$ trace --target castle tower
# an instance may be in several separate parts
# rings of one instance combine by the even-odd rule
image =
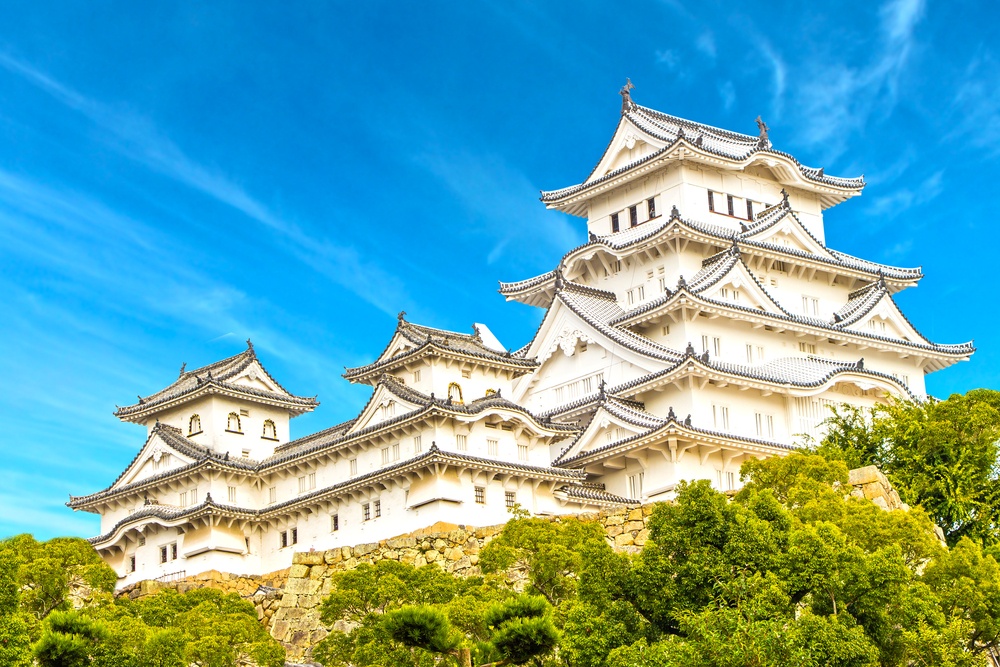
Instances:
[[[681,479],[708,478],[723,491],[739,486],[739,466],[745,459],[784,453],[797,444],[820,438],[829,406],[844,403],[869,406],[895,398],[923,400],[924,375],[970,357],[973,344],[941,345],[927,340],[901,312],[891,295],[918,282],[921,269],[891,267],[847,255],[825,246],[823,211],[862,193],[864,178],[839,178],[806,166],[772,146],[766,125],[758,118],[759,136],[744,135],[677,118],[634,104],[627,88],[619,124],[594,170],[581,184],[541,194],[546,207],[586,219],[589,242],[568,252],[554,271],[518,283],[501,283],[501,293],[510,299],[547,309],[533,340],[516,355],[539,360],[538,369],[514,382],[514,400],[553,420],[577,423],[583,431],[570,446],[555,454],[555,465],[583,469],[614,493],[640,500],[666,498]]]

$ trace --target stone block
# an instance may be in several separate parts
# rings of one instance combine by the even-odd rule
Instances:
[[[416,538],[409,536],[404,537],[398,537],[387,540],[387,544],[390,548],[397,549],[412,548],[416,546],[417,542]]]
[[[604,519],[603,523],[607,526],[619,526],[625,523],[625,515],[616,513],[608,516]]]
[[[636,535],[634,539],[634,545],[641,546],[645,545],[649,538],[649,530],[644,528],[643,530],[639,531]]]
[[[630,521],[641,521],[643,517],[643,512],[641,507],[637,507],[629,511],[626,518]]]
[[[647,517],[652,515],[654,507],[654,504],[648,504],[643,506],[642,505],[643,516]]]
[[[640,521],[633,521],[629,520],[624,526],[624,531],[633,533],[637,533],[645,528],[644,522]]]
[[[374,551],[378,548],[378,543],[366,543],[364,544],[356,545],[353,550],[355,556],[361,556],[366,555]]]
[[[629,546],[634,544],[634,539],[632,535],[628,533],[623,533],[615,536],[615,546],[618,547]]]
[[[343,560],[342,551],[339,549],[333,549],[325,552],[324,557],[324,562],[329,565],[332,565],[340,562]]]
[[[890,510],[887,500],[884,496],[879,496],[871,499],[874,504],[884,510]]]
[[[624,532],[623,525],[619,524],[620,525],[612,525],[606,528],[606,533],[609,537],[613,538],[618,536]]]
[[[295,579],[300,578],[304,578],[309,576],[310,568],[308,565],[300,564],[293,564],[290,569],[290,578]]]
[[[279,620],[272,623],[271,635],[274,639],[280,642],[283,642],[287,636],[289,628],[290,627],[288,622],[283,620]]]
[[[849,471],[849,484],[856,486],[873,483],[883,483],[888,485],[888,481],[878,468],[879,467],[873,465],[855,469]]]

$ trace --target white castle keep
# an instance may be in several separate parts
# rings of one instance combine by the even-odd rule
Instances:
[[[148,438],[126,470],[106,490],[70,499],[69,507],[102,515],[101,534],[90,541],[120,576],[119,585],[211,570],[261,574],[290,566],[292,552],[373,542],[441,522],[476,526],[503,523],[515,504],[538,515],[572,513],[670,498],[680,480],[709,479],[719,490],[737,489],[742,461],[782,454],[820,433],[829,406],[841,403],[868,406],[896,397],[923,400],[925,374],[971,357],[973,345],[938,345],[924,338],[901,312],[891,296],[922,278],[920,269],[881,265],[835,251],[825,245],[823,211],[861,193],[864,179],[832,177],[773,148],[762,120],[759,136],[740,135],[636,106],[625,87],[621,120],[596,167],[582,184],[541,194],[546,207],[586,219],[590,241],[566,254],[553,271],[521,282],[501,283],[501,295],[547,311],[531,342],[509,353],[484,324],[465,335],[400,320],[387,346],[374,363],[345,372],[347,381],[372,385],[372,396],[357,418],[292,441],[289,419],[314,409],[318,401],[290,394],[266,371],[253,349],[196,370],[185,371],[167,388],[115,413],[122,420],[147,425]]]

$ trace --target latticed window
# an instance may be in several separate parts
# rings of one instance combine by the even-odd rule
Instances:
[[[488,456],[498,456],[498,440],[494,439],[488,439],[487,444]]]
[[[475,502],[479,504],[485,504],[485,488],[481,486],[475,486]]]
[[[371,518],[371,511],[370,504],[366,503],[362,505],[363,521],[369,521]]]
[[[374,518],[379,518],[381,515],[381,501],[377,499],[373,501]]]
[[[339,515],[334,513],[331,517],[331,532],[335,532],[339,530]]]
[[[268,419],[263,422],[263,429],[262,438],[270,440],[277,440],[276,427],[276,423],[272,420]]]
[[[529,449],[527,445],[523,445],[519,444],[518,447],[518,459],[521,461],[527,461],[528,459]]]
[[[507,508],[513,508],[516,504],[516,493],[512,491],[505,491],[505,503]]]
[[[189,422],[189,435],[194,435],[202,432],[202,428],[199,414],[195,414],[190,417]]]
[[[463,396],[461,386],[455,382],[451,382],[448,387],[448,397],[452,402],[457,403],[463,403]]]
[[[239,414],[235,412],[230,412],[227,419],[227,432],[242,433],[241,420]]]

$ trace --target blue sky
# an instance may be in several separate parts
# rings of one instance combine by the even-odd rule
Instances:
[[[523,279],[551,269],[565,251],[585,239],[584,221],[543,209],[537,191],[575,184],[587,175],[610,137],[620,112],[619,86],[630,76],[640,105],[750,134],[759,113],[768,121],[775,146],[835,175],[867,175],[865,195],[827,212],[827,242],[836,249],[892,264],[924,267],[926,279],[897,298],[918,329],[937,342],[977,341],[974,360],[929,376],[929,391],[940,396],[981,386],[1000,388],[994,282],[1000,231],[1000,74],[996,3],[926,3],[919,0],[844,3],[590,2],[271,3],[242,1],[207,3],[24,3],[6,8],[0,27],[0,293],[5,317],[0,330],[0,407],[5,465],[0,473],[0,536],[29,531],[39,536],[96,534],[97,518],[63,508],[67,495],[97,491],[111,482],[143,444],[144,428],[117,422],[111,411],[170,383],[182,362],[194,367],[237,353],[250,336],[268,369],[294,393],[320,396],[320,409],[293,422],[293,436],[303,435],[353,416],[369,393],[340,379],[342,368],[370,362],[386,343],[401,308],[416,322],[463,331],[482,320],[512,349],[529,340],[541,312],[500,298],[495,281]]]

